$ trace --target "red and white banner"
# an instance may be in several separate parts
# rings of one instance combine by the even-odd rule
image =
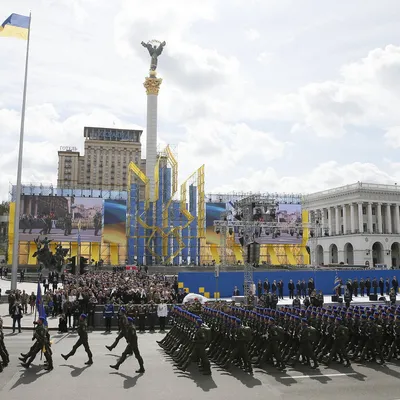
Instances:
[[[138,271],[138,267],[133,265],[126,265],[126,271],[132,271],[130,272]]]

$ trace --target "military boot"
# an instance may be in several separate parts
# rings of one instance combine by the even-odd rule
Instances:
[[[145,373],[145,369],[143,364],[141,364],[139,369],[134,372],[138,373],[142,374]]]

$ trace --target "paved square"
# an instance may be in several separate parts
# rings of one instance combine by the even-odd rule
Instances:
[[[125,348],[125,341],[120,343],[116,349],[111,353],[105,348],[105,344],[111,344],[117,334],[90,333],[89,340],[94,356],[94,365],[88,367],[83,364],[88,359],[83,348],[79,349],[75,356],[66,361],[62,360],[61,353],[68,353],[78,336],[73,334],[52,335],[53,347],[54,370],[50,372],[43,371],[43,361],[38,356],[30,370],[26,370],[19,365],[18,358],[20,352],[26,352],[32,344],[32,332],[26,331],[19,335],[13,335],[6,330],[6,344],[10,354],[11,363],[0,376],[0,398],[10,400],[26,398],[35,399],[54,397],[58,400],[75,398],[84,399],[131,399],[136,395],[143,399],[183,400],[198,399],[238,399],[251,396],[252,399],[317,399],[321,400],[354,399],[354,396],[365,399],[395,400],[399,398],[400,366],[393,364],[383,367],[373,364],[365,366],[354,364],[350,369],[337,365],[328,368],[321,366],[319,370],[313,371],[306,367],[300,366],[282,373],[268,367],[264,370],[256,369],[253,377],[237,369],[228,372],[213,365],[211,378],[198,373],[194,364],[186,374],[174,368],[172,362],[156,343],[163,335],[145,333],[139,336],[139,346],[145,362],[146,372],[143,376],[134,372],[138,367],[135,357],[129,357],[117,372],[109,368]]]

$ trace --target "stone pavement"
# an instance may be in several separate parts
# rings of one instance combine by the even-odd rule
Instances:
[[[89,342],[94,355],[94,364],[88,367],[83,364],[88,359],[83,348],[79,348],[75,356],[64,362],[60,355],[69,351],[77,339],[76,334],[53,335],[53,356],[55,369],[50,372],[43,371],[43,360],[38,356],[31,368],[27,371],[19,365],[18,356],[21,351],[26,351],[32,344],[30,331],[18,335],[6,334],[6,345],[10,353],[11,363],[0,375],[0,399],[17,400],[24,398],[37,400],[56,396],[57,400],[68,400],[72,398],[105,400],[110,398],[127,399],[137,398],[141,399],[186,400],[191,399],[222,400],[241,399],[249,396],[253,399],[322,400],[352,399],[356,396],[365,400],[393,400],[400,399],[398,385],[400,374],[400,366],[393,364],[383,367],[374,364],[364,365],[354,364],[350,369],[334,364],[328,368],[322,366],[315,371],[303,366],[281,373],[270,367],[256,369],[253,377],[235,368],[228,372],[212,364],[212,377],[202,376],[193,364],[185,374],[174,368],[173,363],[157,345],[155,341],[163,337],[159,334],[147,334],[139,335],[139,347],[145,363],[146,373],[141,375],[134,372],[138,367],[135,357],[129,357],[117,372],[109,368],[125,348],[125,343],[121,343],[111,354],[104,346],[111,343],[115,337],[115,333],[107,335],[95,332],[89,335]]]
[[[27,282],[25,283],[19,283],[17,284],[17,288],[22,291],[23,290],[30,294],[33,292],[36,294],[37,288],[37,283]],[[11,284],[10,280],[2,279],[0,279],[0,287],[2,291],[2,295],[4,296],[6,291],[10,289]],[[42,289],[43,291],[43,287],[42,285]]]

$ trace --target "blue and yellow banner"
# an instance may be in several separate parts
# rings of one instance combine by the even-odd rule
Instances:
[[[28,40],[28,36],[30,24],[30,17],[17,14],[11,14],[3,23],[0,27],[0,37],[12,37],[21,39]]]

